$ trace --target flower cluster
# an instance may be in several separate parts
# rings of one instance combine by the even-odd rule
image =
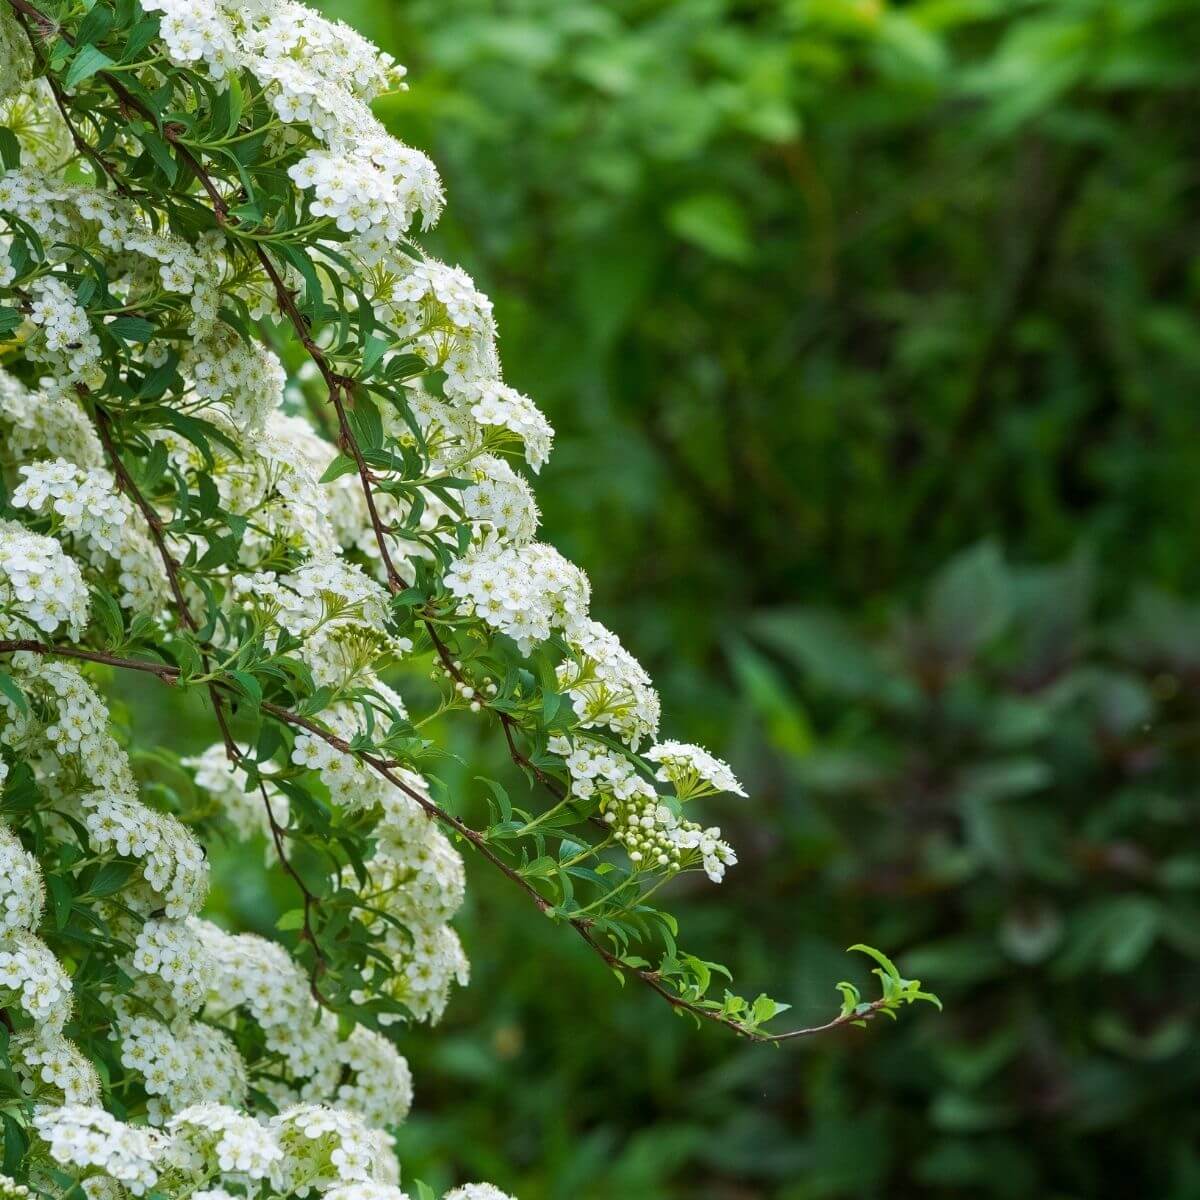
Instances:
[[[363,245],[372,248],[390,245],[405,234],[417,213],[421,213],[426,229],[435,222],[443,202],[441,182],[433,165],[425,155],[387,138],[378,138],[363,146],[356,157],[347,162],[342,154],[327,150],[311,150],[289,170],[289,175],[300,188],[314,192],[308,208],[313,215],[330,217],[342,232],[359,234]]]
[[[71,637],[78,638],[88,618],[88,592],[78,565],[65,554],[60,544],[51,538],[31,533],[14,522],[0,520],[0,635],[23,637],[38,631],[51,635],[62,629]]]
[[[80,535],[106,552],[113,553],[120,542],[123,528],[129,516],[127,505],[122,504],[109,473],[101,467],[82,468],[62,458],[22,466],[18,472],[25,478],[9,499],[14,508],[27,508],[36,514],[52,511],[63,532]]]
[[[460,602],[460,608],[513,639],[526,653],[553,634],[575,627],[585,616],[591,591],[585,574],[546,544],[507,545],[492,535],[475,544],[445,575],[445,586]]]
[[[87,312],[78,303],[69,285],[64,280],[48,275],[31,286],[32,299],[28,318],[39,334],[29,342],[29,352],[42,361],[65,361],[68,378],[83,380],[89,376],[101,357],[101,348],[98,336],[93,332]]]

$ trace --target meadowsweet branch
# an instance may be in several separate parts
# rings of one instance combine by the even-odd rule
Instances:
[[[862,1025],[894,1004],[886,996],[852,1009],[823,1024],[776,1033],[752,1029],[712,1009],[683,998],[664,985],[660,973],[631,964],[603,944],[595,935],[596,920],[563,915],[517,870],[504,860],[480,833],[409,785],[386,761],[368,751],[354,746],[316,721],[274,703],[262,701],[262,711],[283,724],[309,732],[343,754],[353,756],[415,802],[430,817],[460,836],[486,861],[523,892],[541,913],[565,920],[581,939],[613,970],[643,984],[676,1010],[730,1029],[756,1043],[779,1043],[824,1033],[846,1025]],[[70,646],[52,645],[30,640],[0,640],[0,654],[23,651],[44,655],[57,655],[154,675],[162,681],[173,684],[179,679],[179,669]],[[304,898],[306,936],[312,936],[308,923],[309,907],[317,902],[283,854],[281,829],[272,818],[271,834],[285,870],[294,879]],[[220,680],[212,685],[236,696],[238,689]],[[263,787],[263,799],[269,813],[270,805]],[[314,996],[320,996],[313,980]]]

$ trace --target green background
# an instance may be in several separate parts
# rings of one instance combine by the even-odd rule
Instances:
[[[538,482],[545,536],[592,573],[596,616],[618,632],[662,688],[666,736],[700,741],[733,763],[753,798],[703,802],[743,859],[721,887],[681,885],[672,899],[696,952],[730,963],[745,995],[769,989],[807,1025],[837,1012],[836,980],[868,978],[843,947],[870,940],[942,996],[948,1008],[780,1049],[752,1047],[676,1018],[651,995],[622,988],[580,944],[532,915],[476,862],[460,929],[476,974],[438,1028],[405,1034],[418,1102],[398,1141],[406,1174],[438,1185],[484,1177],[527,1200],[821,1200],[838,1197],[1199,1197],[1200,971],[1200,611],[1198,387],[1200,380],[1200,6],[1193,0],[673,0],[330,0],[327,6],[408,64],[413,89],[380,105],[392,131],[433,155],[446,181],[450,207],[429,246],[467,268],[495,300],[508,381],[536,398],[558,430],[557,451]],[[220,854],[213,909],[264,931],[291,901],[281,880],[266,895],[256,849]],[[479,720],[447,732],[463,761],[444,774],[468,798],[485,772],[520,788]],[[204,736],[176,718],[179,744]]]

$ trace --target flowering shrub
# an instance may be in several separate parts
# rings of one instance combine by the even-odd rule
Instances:
[[[737,858],[718,830],[691,819],[694,799],[742,789],[728,766],[698,747],[658,740],[659,702],[647,675],[610,632],[589,618],[587,576],[535,537],[539,517],[529,486],[508,461],[545,462],[553,431],[530,400],[502,382],[491,305],[463,272],[425,256],[409,234],[435,221],[444,198],[433,164],[383,131],[368,102],[402,83],[403,69],[351,31],[286,0],[122,0],[50,4],[0,3],[0,211],[2,498],[0,521],[0,816],[0,988],[5,1194],[195,1197],[326,1195],[334,1200],[402,1198],[389,1134],[411,1105],[410,1071],[386,1032],[397,1023],[436,1020],[469,968],[451,924],[466,883],[457,844],[466,843],[541,912],[579,935],[617,975],[645,983],[677,1010],[763,1041],[802,1036],[761,1029],[784,1006],[710,991],[723,969],[679,950],[675,921],[650,902],[663,883],[688,870],[719,881]],[[204,921],[209,845],[258,832],[269,837],[269,868],[287,873],[298,895],[277,944]],[[456,710],[487,715],[534,787],[528,809],[489,781],[493,821],[483,830],[465,825],[436,775],[438,721]],[[203,698],[214,745],[186,761],[162,747],[132,750],[111,721],[102,688],[114,671]],[[832,1028],[930,997],[874,949],[883,995],[867,1003],[847,984]],[[450,1192],[450,1200],[495,1200],[502,1193],[478,1183]]]

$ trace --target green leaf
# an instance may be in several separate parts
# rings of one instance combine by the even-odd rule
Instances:
[[[103,327],[115,337],[125,342],[146,343],[152,339],[156,331],[155,326],[143,317],[128,315],[113,318]]]
[[[96,73],[114,65],[114,61],[106,54],[93,45],[84,45],[76,54],[64,79],[65,85],[69,90]]]
[[[228,675],[237,683],[239,688],[250,700],[256,708],[261,707],[262,697],[262,691],[260,683],[253,674],[239,670],[231,670]]]
[[[11,170],[19,168],[21,154],[19,141],[11,128],[5,126],[0,126],[0,162],[6,170]]]
[[[168,182],[173,185],[178,175],[179,167],[168,143],[153,130],[148,128],[138,132],[137,136],[154,162],[167,178]]]
[[[28,1144],[28,1136],[11,1114],[6,1111],[0,1111],[4,1124],[3,1173],[13,1176],[18,1174],[22,1165]]]
[[[723,192],[702,192],[686,197],[673,205],[667,213],[667,225],[676,235],[718,258],[737,263],[746,263],[753,257],[753,243],[743,207],[735,197]]]
[[[135,871],[134,864],[122,861],[110,861],[102,864],[88,883],[86,894],[91,897],[100,898],[112,895],[121,890],[133,875]]]
[[[29,712],[28,703],[24,693],[8,672],[0,671],[0,689],[14,704],[22,714],[27,716]]]
[[[902,978],[894,963],[881,951],[873,947],[860,943],[848,946],[848,952],[860,952],[866,954],[877,962],[891,979],[899,982]]]
[[[98,586],[93,588],[91,609],[94,617],[103,629],[105,645],[108,649],[113,650],[120,646],[124,639],[124,624],[121,610],[116,600],[104,589]]]
[[[323,484],[332,482],[340,477],[353,472],[358,468],[354,459],[347,455],[338,454],[326,469],[319,481]]]
[[[88,46],[103,40],[113,25],[114,14],[104,3],[96,3],[79,24],[75,34],[76,45],[81,47]]]
[[[50,897],[55,924],[58,930],[62,930],[66,925],[74,900],[74,895],[70,883],[61,876],[47,873],[45,877],[46,887]]]

